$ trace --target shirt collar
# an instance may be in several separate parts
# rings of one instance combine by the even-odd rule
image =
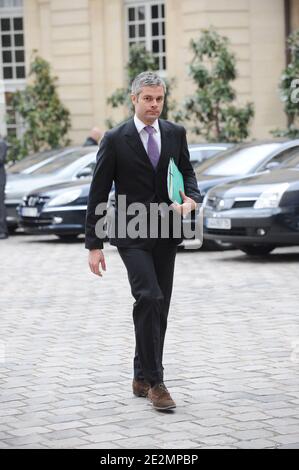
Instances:
[[[134,121],[136,128],[139,134],[146,126],[146,124],[145,124],[138,118],[136,114],[134,116]],[[158,133],[160,132],[158,119],[156,119],[152,125],[152,126],[155,130],[157,134]]]

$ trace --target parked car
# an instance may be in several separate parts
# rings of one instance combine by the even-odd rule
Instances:
[[[36,191],[30,193],[24,197],[18,209],[20,219],[19,221],[25,232],[35,234],[53,234],[65,240],[72,240],[85,231],[85,221],[88,197],[91,181],[91,177],[80,179],[76,181],[71,181],[48,186]]]
[[[239,144],[232,148],[220,153],[211,159],[203,163],[196,168],[195,172],[198,183],[198,186],[203,197],[209,189],[219,184],[236,180],[243,177],[263,171],[270,170],[278,166],[286,159],[299,149],[299,139],[290,141],[280,140],[255,141],[250,143]],[[232,249],[232,244],[216,240],[208,240],[204,238],[203,247],[209,249]],[[184,248],[191,248],[199,246],[194,240],[184,240],[180,246]],[[191,222],[194,226],[195,221],[194,216]],[[187,220],[183,223],[189,223]]]
[[[66,239],[76,238],[80,234],[85,233],[85,218],[89,191],[91,179],[86,178],[81,181],[74,181],[56,184],[45,187],[29,192],[24,198],[18,209],[19,215],[19,222],[26,232],[33,233],[55,234],[61,238]],[[201,144],[193,145],[189,147],[191,161],[195,167],[200,159],[212,158],[212,154],[232,145],[231,144]],[[115,196],[113,186],[109,198],[109,205],[115,205]]]
[[[273,251],[275,247],[280,246],[299,245],[299,151],[278,168],[271,171],[256,175],[217,186],[208,192],[204,201],[204,237],[209,240],[219,240],[232,243],[248,255],[265,255]]]
[[[96,156],[98,148],[96,145],[91,147],[78,147],[66,150],[57,156],[49,159],[46,163],[35,168],[29,173],[10,174],[6,186],[6,197],[5,202],[7,213],[7,221],[10,231],[17,227],[18,223],[17,206],[21,203],[23,196],[33,190],[59,182],[74,181],[78,179],[92,175],[96,160]]]

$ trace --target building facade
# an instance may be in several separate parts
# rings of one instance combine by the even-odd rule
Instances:
[[[154,54],[162,76],[175,77],[177,82],[172,94],[179,105],[193,90],[193,85],[188,75],[188,64],[191,58],[190,39],[198,37],[202,28],[214,26],[218,32],[230,38],[232,52],[236,53],[238,77],[234,84],[240,104],[251,101],[255,104],[255,116],[251,128],[251,138],[268,138],[271,129],[286,126],[286,120],[278,93],[279,78],[286,63],[285,39],[289,31],[299,28],[299,0],[96,0],[0,0],[1,53],[0,64],[0,133],[20,133],[22,126],[17,116],[12,116],[8,125],[5,121],[4,116],[11,113],[10,102],[13,91],[24,88],[30,64],[34,51],[50,62],[54,73],[58,78],[60,97],[71,113],[72,123],[70,138],[75,145],[83,142],[90,128],[96,125],[105,130],[105,120],[111,116],[114,120],[122,120],[122,110],[111,110],[106,100],[115,90],[126,85],[126,66],[130,44],[142,43]]]

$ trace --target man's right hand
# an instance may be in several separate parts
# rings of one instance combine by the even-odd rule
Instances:
[[[89,251],[89,257],[88,259],[91,272],[97,275],[102,277],[102,273],[99,268],[100,263],[103,271],[106,271],[106,267],[104,254],[102,250],[100,249],[94,249]]]

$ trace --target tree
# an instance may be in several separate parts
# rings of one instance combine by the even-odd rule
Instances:
[[[117,108],[121,106],[124,106],[127,115],[125,120],[134,113],[134,109],[130,97],[132,80],[140,73],[146,71],[157,71],[158,67],[155,58],[152,53],[146,50],[144,46],[137,44],[135,44],[130,47],[129,54],[129,59],[126,66],[127,76],[127,87],[117,89],[107,100],[107,103],[111,105],[112,108]],[[170,110],[174,109],[175,105],[175,102],[170,100],[170,94],[174,84],[174,80],[164,79],[167,88],[163,110],[161,117],[166,119]],[[108,119],[106,123],[111,129],[115,124],[112,119]]]
[[[175,116],[176,121],[188,121],[192,123],[191,131],[209,141],[238,142],[248,137],[248,128],[250,120],[254,116],[253,103],[248,103],[242,108],[232,104],[237,95],[229,83],[236,79],[236,58],[228,49],[228,39],[219,35],[213,28],[206,30],[202,30],[202,34],[197,41],[192,40],[190,45],[193,53],[193,58],[189,70],[190,75],[196,86],[195,94],[185,100],[183,107]]]
[[[31,64],[30,68],[29,77],[32,77],[32,81],[23,91],[19,91],[14,94],[12,101],[12,110],[20,116],[24,124],[24,133],[21,138],[10,137],[9,141],[10,147],[9,158],[14,160],[22,158],[32,152],[55,148],[69,144],[69,140],[66,136],[71,126],[69,111],[64,107],[59,98],[56,88],[57,77],[51,77],[51,72],[49,63],[37,55]]]
[[[299,138],[299,129],[296,125],[296,120],[299,116],[299,88],[297,88],[299,84],[299,29],[289,36],[287,43],[290,54],[290,61],[281,76],[279,86],[280,98],[284,105],[284,112],[286,113],[288,122],[287,129],[276,129],[272,131],[272,134],[278,137]]]

